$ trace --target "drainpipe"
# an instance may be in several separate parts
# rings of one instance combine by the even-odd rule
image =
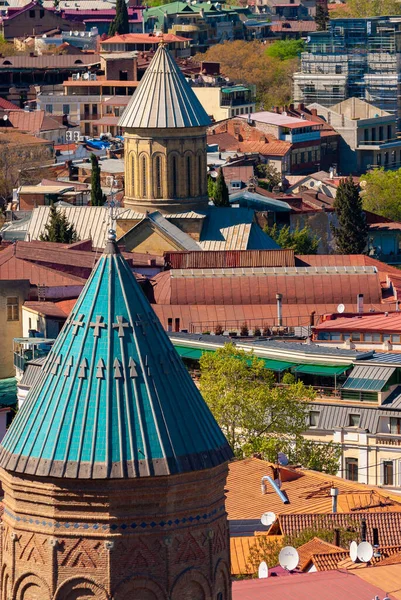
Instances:
[[[278,327],[281,327],[282,325],[282,294],[278,293],[276,294],[277,306],[277,323]]]
[[[357,313],[362,314],[363,312],[363,303],[364,295],[362,294],[358,294],[357,297]]]
[[[273,479],[269,476],[263,476],[261,480],[261,489],[263,496],[266,492],[266,480],[271,485],[273,489],[282,501],[285,504],[289,504],[289,501],[285,494],[281,491]]]

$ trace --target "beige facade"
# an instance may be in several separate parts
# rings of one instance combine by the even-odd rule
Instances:
[[[125,128],[125,206],[141,212],[157,210],[166,214],[176,213],[208,206],[207,188],[207,170],[206,127],[185,128],[147,129],[142,130]]]
[[[193,86],[192,89],[204,108],[207,114],[217,122],[242,114],[247,114],[255,112],[256,106],[254,99],[250,94],[248,100],[244,99],[243,101],[234,97],[229,100],[223,100],[221,87],[201,87]]]
[[[1,334],[0,343],[1,350],[0,371],[0,379],[11,377],[15,376],[15,371],[13,361],[13,339],[22,335],[22,306],[29,294],[30,285],[29,281],[22,280],[20,281],[0,281],[0,330]]]

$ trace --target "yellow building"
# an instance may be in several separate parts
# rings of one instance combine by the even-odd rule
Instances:
[[[166,46],[162,41],[142,80],[119,122],[125,133],[125,192],[124,205],[144,213],[148,210],[157,210],[165,214],[177,213],[207,207],[208,202],[207,187],[207,155],[206,132],[210,120],[204,109],[169,53]]]

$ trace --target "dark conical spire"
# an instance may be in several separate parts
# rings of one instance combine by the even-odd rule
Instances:
[[[213,467],[228,460],[232,453],[222,433],[180,359],[116,245],[114,233],[110,231],[104,254],[100,258],[45,363],[42,374],[14,420],[1,445],[0,466],[7,470],[42,476],[77,478],[125,478],[172,474]]]

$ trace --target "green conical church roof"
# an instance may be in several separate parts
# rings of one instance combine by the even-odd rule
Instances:
[[[124,259],[119,253],[114,241],[109,241],[46,361],[42,374],[15,418],[1,445],[0,466],[7,470],[23,473],[66,478],[128,478],[163,475],[206,469],[227,461],[232,455],[226,440],[176,352]]]

